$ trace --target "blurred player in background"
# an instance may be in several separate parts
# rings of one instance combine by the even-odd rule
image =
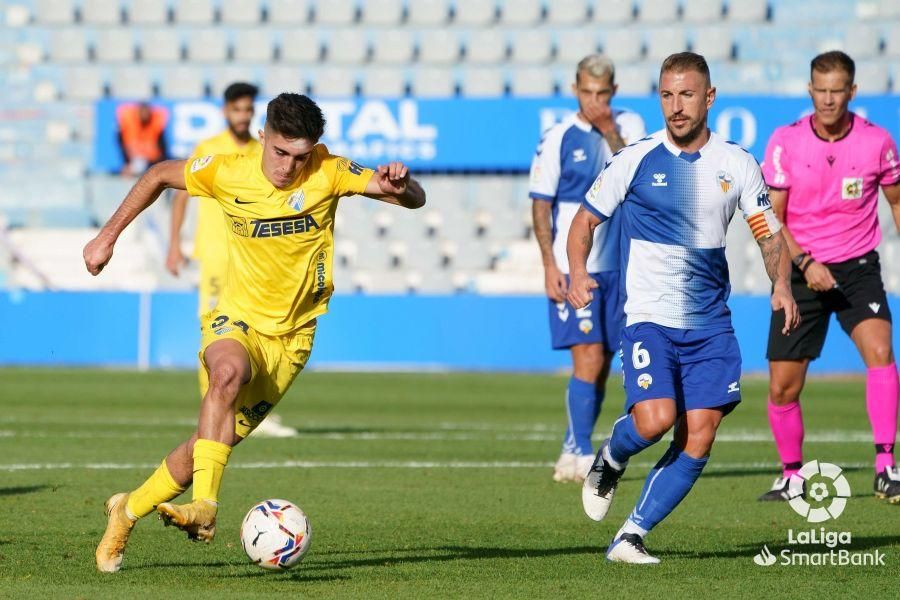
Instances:
[[[228,227],[222,210],[217,202],[210,198],[201,198],[197,208],[197,222],[194,238],[193,257],[200,264],[199,301],[199,318],[214,309],[226,277],[228,261],[228,249],[227,245]],[[249,132],[254,115],[254,103],[258,94],[258,88],[250,83],[237,82],[229,85],[224,92],[223,114],[228,128],[215,136],[200,142],[192,155],[203,156],[213,154],[229,155],[234,154],[246,155],[259,154],[261,147],[259,143]],[[179,190],[175,193],[172,205],[170,239],[166,267],[172,275],[177,276],[187,261],[181,249],[181,230],[185,218],[188,196],[187,191]],[[281,424],[279,415],[272,414],[254,430],[254,436],[271,437],[289,437],[298,433],[295,429]],[[203,379],[203,366],[199,377]]]
[[[311,352],[317,317],[325,313],[332,293],[333,224],[339,198],[357,193],[411,209],[425,205],[425,193],[403,164],[395,161],[374,171],[331,153],[319,141],[326,125],[320,108],[304,95],[283,93],[269,103],[264,131],[259,133],[263,151],[255,155],[207,155],[160,163],[142,176],[101,231],[83,250],[88,272],[97,276],[111,258],[120,233],[167,188],[188,190],[189,194],[218,201],[229,224],[228,246],[230,255],[228,274],[218,305],[203,317],[200,359],[207,375],[202,383],[203,396],[196,433],[169,453],[151,476],[133,492],[115,494],[105,503],[109,522],[95,553],[98,570],[111,573],[120,569],[125,546],[136,521],[156,510],[165,523],[183,529],[192,540],[211,541],[214,536],[221,478],[233,447],[246,437],[276,405],[306,363]],[[193,484],[193,502],[181,506],[169,503]]]
[[[892,319],[882,281],[877,247],[881,239],[877,210],[879,185],[891,206],[895,226],[900,230],[900,165],[896,145],[886,130],[849,111],[848,106],[856,93],[854,61],[842,51],[825,52],[812,60],[809,90],[814,109],[813,114],[776,130],[769,141],[763,168],[774,210],[785,225],[783,231],[794,266],[790,283],[803,320],[800,329],[789,337],[782,335],[783,315],[772,315],[768,344],[770,375],[768,416],[783,468],[782,474],[759,500],[788,500],[789,478],[802,467],[803,420],[799,402],[809,363],[821,354],[831,315],[835,313],[843,330],[852,338],[867,368],[866,403],[875,445],[875,494],[894,503],[900,502],[900,473],[895,467],[893,452],[897,427],[898,403],[898,375],[892,349]]]
[[[619,294],[619,236],[616,222],[595,228],[593,248],[587,260],[587,269],[600,288],[588,306],[576,308],[567,303],[568,269],[566,242],[570,224],[591,184],[613,153],[646,136],[644,121],[635,113],[611,108],[610,102],[616,91],[614,65],[606,56],[590,55],[578,62],[573,90],[578,100],[579,111],[545,132],[533,159],[530,180],[534,229],[543,260],[552,344],[554,349],[570,349],[573,371],[566,394],[568,425],[560,456],[554,468],[553,479],[557,481],[582,481],[594,459],[591,435],[601,408],[613,353],[618,349],[620,328],[624,319]]]
[[[790,264],[759,166],[749,152],[709,131],[706,118],[715,96],[704,57],[687,51],[667,57],[662,66],[658,88],[666,127],[617,154],[593,184],[572,224],[567,244],[571,281],[568,296],[571,306],[584,307],[594,298],[598,285],[585,266],[593,244],[593,230],[618,211],[622,238],[622,277],[625,299],[626,324],[621,335],[627,408],[600,449],[581,491],[586,514],[598,522],[606,516],[616,488],[630,458],[656,442],[674,426],[674,440],[648,476],[635,508],[613,539],[605,556],[612,561],[641,564],[659,563],[644,547],[644,536],[673,511],[691,489],[707,463],[720,421],[740,402],[741,356],[726,302],[730,291],[725,245],[727,226],[739,206],[761,249],[766,270],[773,283],[772,309],[785,311],[784,333],[796,326],[797,310],[789,289]]]

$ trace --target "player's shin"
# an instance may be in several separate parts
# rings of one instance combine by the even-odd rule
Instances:
[[[648,475],[641,494],[633,511],[623,527],[616,536],[617,538],[624,533],[634,533],[642,537],[671,513],[690,491],[708,461],[708,457],[694,458],[683,451],[673,442],[666,453]]]
[[[893,448],[897,429],[898,417],[898,375],[895,363],[882,367],[867,368],[866,391],[866,399],[868,415],[872,429],[876,452],[875,469],[877,474],[883,472],[885,468],[894,466]]]
[[[204,500],[214,503],[218,503],[218,495],[224,470],[232,450],[227,444],[207,439],[198,439],[194,445],[193,456],[194,465],[193,478],[193,501]]]
[[[596,419],[599,412],[599,401],[597,393],[597,388],[594,383],[584,381],[573,376],[569,381],[566,400],[569,429],[567,433],[567,445],[571,442],[571,448],[566,451],[579,455],[593,455],[594,451],[592,446],[591,437]]]
[[[775,405],[770,399],[767,404],[769,422],[778,453],[783,466],[783,478],[787,479],[799,471],[802,464],[802,447],[804,436],[804,427],[801,407],[798,400],[784,405]]]
[[[622,470],[630,458],[655,443],[657,439],[645,439],[637,431],[632,414],[630,413],[618,419],[614,425],[608,444],[604,448],[604,457],[614,468]]]
[[[126,514],[133,519],[139,519],[153,512],[158,504],[170,501],[185,491],[185,487],[178,484],[173,478],[164,459],[160,465],[148,479],[139,487],[129,494],[126,506]]]

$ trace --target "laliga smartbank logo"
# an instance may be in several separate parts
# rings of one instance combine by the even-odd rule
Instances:
[[[846,547],[852,545],[852,534],[848,531],[832,531],[823,526],[818,529],[788,530],[787,547],[773,553],[766,544],[752,560],[759,566],[769,567],[777,564],[781,566],[885,566],[885,554],[879,550],[863,552],[855,552]],[[851,493],[849,484],[840,467],[830,463],[819,462],[814,460],[803,465],[799,472],[791,477],[788,488],[788,503],[793,511],[810,523],[821,523],[838,518],[843,512]]]

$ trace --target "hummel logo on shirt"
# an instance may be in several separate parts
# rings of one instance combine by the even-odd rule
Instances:
[[[654,187],[667,187],[668,183],[664,181],[667,175],[663,173],[653,173],[653,177],[656,181],[651,185]]]

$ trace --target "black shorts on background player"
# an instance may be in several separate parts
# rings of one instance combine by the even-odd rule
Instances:
[[[809,288],[804,276],[795,265],[792,270],[791,283],[792,291],[800,313],[802,323],[789,337],[781,333],[784,323],[784,311],[772,312],[768,342],[767,355],[768,360],[794,360],[818,358],[823,348],[831,315],[835,314],[843,330],[849,335],[855,326],[866,319],[877,318],[891,322],[891,315],[881,275],[878,253],[874,250],[864,255],[844,262],[827,264],[837,284],[838,288],[824,292],[817,292]]]

